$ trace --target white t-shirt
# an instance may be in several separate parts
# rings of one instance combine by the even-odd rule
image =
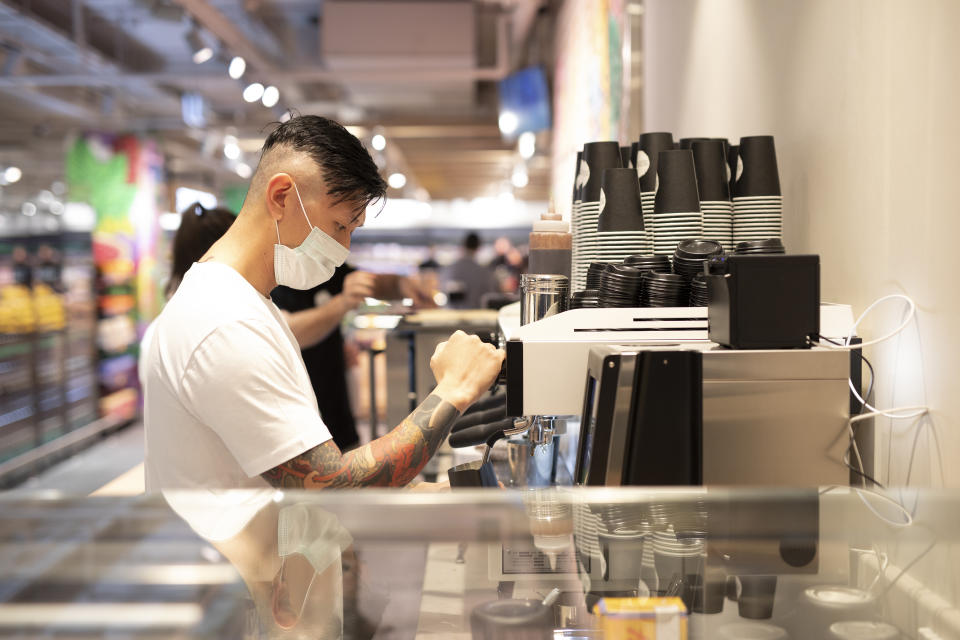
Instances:
[[[317,401],[296,340],[277,307],[230,267],[216,262],[194,263],[157,320],[145,356],[145,468],[147,492],[172,489],[222,489],[263,488],[269,486],[260,474],[332,438],[319,413]]]

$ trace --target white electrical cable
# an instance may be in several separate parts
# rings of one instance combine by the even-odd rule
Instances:
[[[873,302],[858,318],[852,326],[844,345],[841,346],[821,341],[821,346],[829,349],[842,350],[856,350],[883,342],[895,336],[904,330],[916,314],[916,304],[910,297],[902,294],[891,294],[882,297]],[[906,301],[908,305],[908,310],[905,318],[898,327],[889,333],[879,338],[853,345],[850,344],[857,329],[861,323],[874,308],[881,303],[893,299],[898,299]]]

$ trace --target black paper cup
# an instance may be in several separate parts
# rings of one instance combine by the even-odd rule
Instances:
[[[740,617],[750,619],[770,619],[773,615],[777,576],[739,576],[740,590],[738,605]]]
[[[603,170],[611,168],[621,168],[620,146],[616,141],[604,141],[602,142],[591,142],[584,145],[581,167],[581,181],[583,188],[581,200],[585,202],[599,201],[602,184]]]
[[[657,190],[657,173],[659,152],[667,150],[672,150],[674,146],[672,134],[668,132],[652,132],[641,134],[638,144],[637,154],[633,159],[633,165],[640,179],[641,192],[653,192]]]
[[[621,162],[621,168],[632,168],[631,150],[631,146],[620,146]]]
[[[598,225],[598,231],[602,232],[633,231],[642,231],[644,226],[639,183],[636,173],[633,169],[625,168],[618,169],[607,169],[603,172],[602,185],[601,210]]]
[[[727,148],[726,155],[726,161],[728,168],[729,189],[732,197],[734,191],[734,187],[737,177],[737,169],[739,153],[739,145],[731,145]]]
[[[727,175],[727,167],[725,163],[723,145],[720,140],[698,140],[693,143],[692,147],[699,197],[701,201],[722,201],[729,200],[730,196]]]
[[[693,153],[689,150],[670,150],[659,152],[657,169],[659,185],[654,203],[654,213],[700,212],[696,175],[693,158]]]
[[[777,196],[781,195],[777,162],[773,135],[741,137],[738,153],[739,155],[736,180],[733,193],[734,197]]]
[[[582,150],[577,152],[574,179],[573,193],[572,200],[575,201],[580,200],[580,194],[581,186],[579,183],[579,176],[583,154]]]
[[[679,141],[678,148],[683,149],[692,149],[692,145],[696,142],[707,141],[711,138],[701,137],[689,137],[687,138],[681,138]]]

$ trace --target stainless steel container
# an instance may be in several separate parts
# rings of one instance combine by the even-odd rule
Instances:
[[[555,314],[565,311],[569,308],[569,297],[570,291],[569,280],[566,276],[549,274],[522,274],[521,279],[521,325],[525,325]]]

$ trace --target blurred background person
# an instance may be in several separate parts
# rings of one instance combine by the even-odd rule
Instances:
[[[344,451],[357,447],[361,443],[350,404],[346,374],[348,366],[341,324],[345,315],[360,306],[366,297],[374,297],[376,276],[344,264],[336,269],[330,280],[310,290],[297,290],[281,286],[273,290],[270,297],[285,314],[291,330],[300,345],[303,359],[318,401],[321,417],[339,448]]]
[[[445,272],[445,279],[450,308],[469,309],[481,308],[481,299],[485,294],[499,291],[498,283],[492,268],[487,265],[480,265],[477,261],[476,257],[480,244],[480,239],[477,233],[471,232],[464,237],[461,257],[447,268]]]
[[[222,208],[207,209],[199,203],[193,203],[180,214],[180,224],[174,236],[171,252],[171,273],[164,292],[168,300],[173,296],[186,273],[230,227],[235,219],[235,215],[229,210]],[[144,354],[152,338],[156,320],[148,324],[140,343],[140,353]],[[143,359],[138,360],[138,376],[142,385],[144,380]]]

